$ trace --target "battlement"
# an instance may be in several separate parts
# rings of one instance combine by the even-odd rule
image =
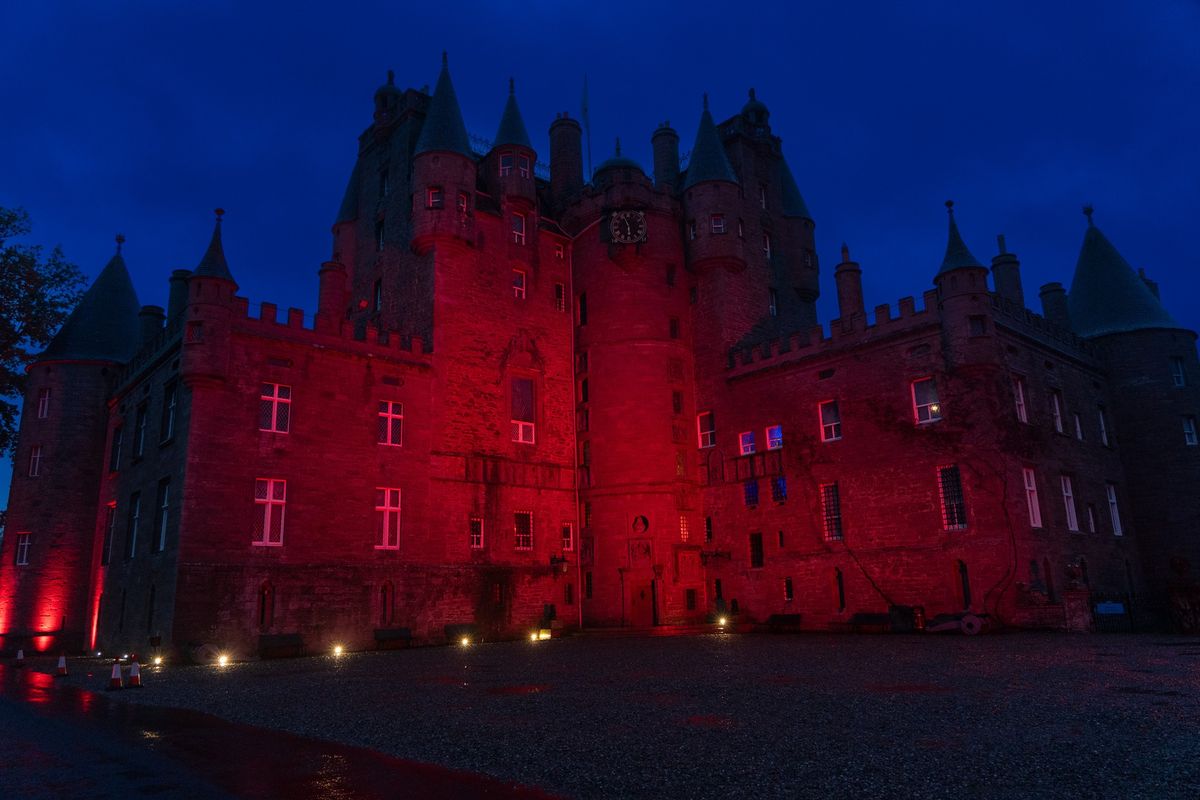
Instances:
[[[1069,354],[1090,359],[1096,357],[1096,350],[1092,344],[1013,300],[993,293],[990,297],[992,310],[998,322],[1007,326],[1016,332],[1034,339],[1048,346],[1068,352]]]
[[[731,378],[765,368],[801,360],[819,353],[825,353],[889,337],[940,322],[937,306],[938,302],[936,289],[923,293],[923,307],[918,310],[913,297],[903,297],[898,302],[897,315],[893,316],[890,304],[882,304],[875,307],[873,324],[866,324],[865,318],[837,319],[830,321],[828,336],[823,325],[818,325],[804,331],[795,332],[751,347],[736,347],[729,351],[727,368]]]

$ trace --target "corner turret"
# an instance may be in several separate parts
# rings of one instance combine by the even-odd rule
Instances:
[[[188,278],[188,307],[185,314],[184,357],[180,375],[186,383],[192,386],[205,381],[225,381],[229,356],[229,330],[233,309],[234,294],[238,287],[232,276],[224,253],[221,235],[224,210],[218,207],[212,236],[208,247],[198,266]]]
[[[516,100],[514,81],[510,77],[508,97],[492,147],[485,160],[486,180],[490,193],[508,203],[516,203],[521,213],[526,213],[533,207],[536,195],[534,173],[536,154],[532,146]]]

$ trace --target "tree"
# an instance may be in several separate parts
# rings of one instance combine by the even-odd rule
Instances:
[[[17,419],[26,376],[25,367],[48,343],[82,295],[86,279],[77,267],[66,260],[57,245],[44,257],[42,246],[10,243],[11,239],[29,234],[31,226],[28,214],[22,209],[0,208],[0,454],[10,455],[15,447]]]

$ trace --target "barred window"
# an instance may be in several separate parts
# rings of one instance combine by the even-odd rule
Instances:
[[[517,550],[531,550],[533,546],[533,517],[532,512],[516,512],[514,515],[514,530],[515,536],[514,545]]]
[[[744,495],[744,504],[748,507],[757,506],[759,498],[759,489],[757,480],[746,480],[743,485]]]
[[[252,544],[262,546],[282,546],[286,497],[286,481],[282,479],[260,478],[255,480],[255,513],[252,531]]]
[[[961,530],[967,528],[967,520],[965,502],[959,467],[955,465],[938,467],[938,478],[940,491],[943,527],[946,530]]]
[[[472,549],[481,549],[484,545],[483,520],[478,517],[472,517],[469,521],[469,547]]]
[[[771,486],[772,498],[774,502],[779,503],[784,502],[787,497],[786,476],[776,476],[771,479]]]
[[[270,383],[263,383],[260,388],[259,423],[259,429],[263,431],[276,432],[288,432],[290,427],[290,416],[291,390],[289,386]]]
[[[836,399],[820,403],[819,409],[822,435],[822,441],[826,442],[840,440],[842,436],[842,426],[838,404]]]
[[[375,505],[376,527],[376,540],[375,549],[386,549],[393,550],[398,549],[401,514],[401,492],[400,488],[377,487],[376,492]]]
[[[842,515],[840,507],[840,498],[838,483],[822,484],[820,490],[824,536],[827,541],[834,541],[843,539],[843,530]]]
[[[680,542],[687,542],[689,538],[689,525],[687,517],[684,515],[680,515],[679,520]]]
[[[380,444],[392,446],[401,446],[403,430],[403,404],[395,401],[379,401],[377,407],[378,412],[377,431],[377,440]]]
[[[561,535],[562,551],[572,551],[574,548],[574,539],[573,524],[569,522],[563,522],[560,529]]]

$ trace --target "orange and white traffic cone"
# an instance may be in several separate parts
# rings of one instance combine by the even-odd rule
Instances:
[[[131,663],[129,679],[127,688],[143,688],[140,676],[139,662],[134,658]]]
[[[114,659],[108,691],[120,690],[123,689],[120,660]]]
[[[60,654],[56,670],[55,677],[65,677],[68,675],[65,654]]]
[[[18,668],[23,668],[25,665],[25,658],[23,649],[18,649],[14,666]]]

